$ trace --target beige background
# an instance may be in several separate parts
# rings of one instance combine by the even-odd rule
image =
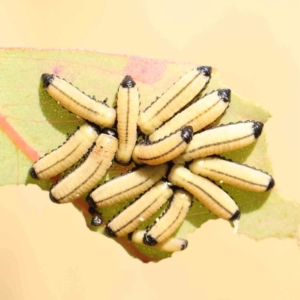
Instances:
[[[224,82],[234,90],[246,97],[255,100],[271,111],[273,117],[266,126],[269,143],[269,153],[272,159],[277,186],[287,198],[300,199],[299,185],[300,153],[299,133],[300,125],[299,116],[300,42],[299,38],[300,18],[300,2],[296,0],[282,1],[273,0],[247,1],[222,0],[146,1],[131,0],[89,1],[70,1],[54,0],[48,1],[0,0],[0,47],[83,48],[108,52],[132,54],[212,65],[218,69]],[[163,299],[216,299],[220,300],[251,299],[300,299],[300,251],[295,241],[270,239],[258,242],[239,235],[234,235],[228,223],[221,221],[208,222],[201,229],[189,236],[190,245],[187,250],[157,264],[144,264],[132,258],[114,241],[95,234],[86,229],[83,219],[71,205],[59,206],[51,204],[47,195],[34,186],[24,187],[0,187],[0,300],[25,299]]]

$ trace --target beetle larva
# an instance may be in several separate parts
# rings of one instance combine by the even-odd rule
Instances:
[[[97,139],[94,146],[85,161],[77,168],[52,187],[50,191],[50,198],[53,202],[60,203],[65,203],[70,202],[81,196],[95,186],[99,180],[103,177],[110,166],[117,150],[118,145],[117,134],[113,129],[103,129],[101,134]]]
[[[224,158],[213,156],[215,157],[210,157],[200,158],[194,161],[189,165],[189,169],[195,174],[210,178],[215,181],[221,181],[228,184],[245,190],[257,192],[264,192],[270,190],[274,185],[274,179],[269,174],[257,169],[250,167],[250,166],[227,160]]]
[[[167,182],[159,181],[156,185],[149,190],[138,199],[132,203],[116,216],[106,225],[106,233],[110,236],[124,236],[133,231],[137,228],[146,220],[150,217],[172,196],[173,192],[169,185]]]
[[[137,138],[137,121],[139,113],[139,97],[138,90],[135,83],[131,77],[127,75],[123,80],[119,88],[117,98],[117,127],[119,142],[118,150],[116,154],[115,160],[122,165],[126,165],[130,164],[131,160],[132,152],[136,142]]]
[[[211,72],[211,67],[201,66],[197,68],[190,71],[183,76],[159,98],[150,104],[140,115],[138,121],[138,125],[141,131],[146,134],[151,134],[154,130],[162,125],[166,121],[170,119],[173,115],[184,107],[194,99],[201,91],[205,87],[208,82],[210,78]]]
[[[33,165],[29,172],[32,177],[36,179],[48,179],[53,177],[63,172],[73,165],[84,156],[91,147],[97,138],[101,129],[96,126],[91,124],[85,123],[78,128],[78,129],[63,145],[47,154],[36,162]]]
[[[219,187],[213,183],[209,180],[201,176],[193,174],[193,173],[181,165],[174,165],[170,172],[168,176],[168,180],[175,185],[185,189],[189,192],[197,199],[209,210],[217,216],[226,220],[234,221],[240,217],[240,212],[238,207],[231,197],[224,191]]]
[[[230,99],[230,89],[221,89],[206,95],[179,113],[170,120],[164,124],[150,135],[149,138],[150,141],[154,141],[164,137],[172,132],[174,132],[183,127],[189,125],[193,127],[194,132],[197,132],[210,124],[215,121],[218,117],[222,115],[229,105]]]
[[[73,113],[86,120],[88,120],[100,126],[109,127],[113,126],[115,122],[116,117],[116,113],[115,109],[107,105],[106,103],[95,100],[86,95],[80,91],[71,84],[57,76],[48,74],[43,74],[42,76],[43,86],[50,96],[61,105],[68,110]]]
[[[141,164],[156,165],[164,163],[171,160],[175,158],[179,155],[187,148],[188,144],[192,139],[193,135],[193,129],[190,125],[183,128],[158,141],[152,142],[145,140],[139,143],[134,149],[132,158],[137,164]]]
[[[184,239],[178,238],[169,238],[163,242],[155,245],[153,247],[159,250],[167,252],[174,252],[181,251],[187,248],[188,244],[188,241]],[[129,234],[129,239],[133,242],[139,244],[143,244],[143,239],[146,232],[147,231],[141,230]]]
[[[134,198],[143,193],[153,186],[157,182],[167,173],[168,168],[168,164],[162,164],[154,167],[146,166],[127,173],[114,178],[102,184],[89,194],[87,198],[87,202],[91,205],[96,206],[100,208],[110,206],[129,199]]]
[[[192,203],[192,195],[185,191],[180,189],[176,189],[174,193],[173,197],[168,208],[164,211],[162,215],[146,232],[143,239],[144,244],[151,246],[162,243],[165,241],[177,230],[184,220],[187,214]]]
[[[245,121],[247,122],[229,123],[231,124],[222,125],[206,130],[198,134],[195,134],[192,140],[185,151],[173,161],[177,163],[181,163],[184,161],[189,161],[201,157],[232,151],[249,145],[255,141],[261,134],[263,127],[263,123],[258,122],[254,121]]]

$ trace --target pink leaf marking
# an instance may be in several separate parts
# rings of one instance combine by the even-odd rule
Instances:
[[[19,149],[32,161],[36,161],[40,158],[36,150],[29,146],[26,142],[18,133],[7,121],[5,117],[1,113],[0,116],[0,127],[5,134],[9,137],[18,149]]]
[[[163,61],[148,59],[140,57],[133,56],[128,59],[127,64],[124,69],[124,75],[129,75],[133,77],[135,81],[136,80],[150,85],[155,83],[161,80],[167,66],[167,62]]]

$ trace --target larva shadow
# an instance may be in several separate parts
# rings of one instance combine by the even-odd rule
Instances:
[[[270,195],[271,191],[260,193],[247,191],[238,189],[226,184],[222,184],[222,188],[232,196],[232,197],[238,205],[241,211],[243,218],[243,214],[246,214],[259,209],[268,199]]]
[[[40,187],[42,190],[49,191],[50,188],[53,183],[51,180],[43,180],[33,179],[28,172],[25,182],[26,185],[30,184],[34,184]]]
[[[60,132],[65,135],[69,134],[73,134],[82,121],[81,119],[61,106],[52,98],[48,94],[45,90],[43,86],[42,81],[40,81],[39,90],[38,89],[40,107],[43,114],[47,120],[50,125]]]

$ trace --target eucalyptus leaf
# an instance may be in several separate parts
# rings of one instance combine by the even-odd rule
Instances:
[[[40,78],[42,73],[52,73],[71,82],[82,91],[101,100],[107,99],[109,105],[113,106],[120,81],[129,73],[137,83],[139,89],[142,109],[159,96],[181,76],[196,65],[177,63],[134,56],[116,55],[74,50],[53,50],[1,49],[0,54],[0,131],[2,171],[0,175],[0,185],[38,184],[43,190],[48,190],[53,182],[34,180],[28,175],[28,171],[34,161],[64,142],[68,133],[73,133],[83,121],[60,106],[43,90]],[[300,222],[300,211],[297,202],[282,198],[275,187],[272,191],[265,193],[246,192],[225,185],[221,186],[233,197],[239,206],[242,214],[238,232],[255,239],[273,237],[284,238],[288,237],[295,238]],[[216,121],[213,125],[246,120],[255,120],[265,123],[271,116],[264,108],[232,92],[230,107],[222,117]],[[264,132],[256,143],[243,149],[225,154],[227,158],[254,166],[272,174],[272,168],[267,153],[267,144]],[[186,219],[175,235],[184,238],[207,221],[216,218],[196,200]],[[134,244],[123,237],[115,240],[123,245],[130,254],[144,261],[157,261],[170,255],[170,254],[145,246]],[[102,234],[104,227],[94,227],[90,225],[91,217],[87,210],[88,206],[82,198],[73,203],[78,210],[82,212],[90,229]],[[210,81],[202,95],[216,89],[225,87],[220,81],[215,69]],[[103,210],[104,220],[108,220],[130,201]],[[114,164],[106,176],[106,180],[128,169]],[[161,213],[162,209],[143,225],[143,229]]]

